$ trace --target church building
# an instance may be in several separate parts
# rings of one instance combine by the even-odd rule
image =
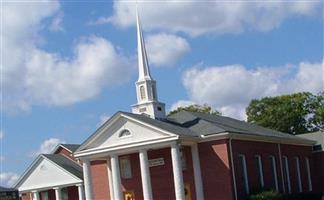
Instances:
[[[139,75],[136,85],[137,103],[132,106],[132,112],[117,112],[91,135],[87,140],[70,153],[73,164],[69,167],[67,163],[51,176],[64,176],[71,181],[67,183],[60,183],[62,187],[71,189],[75,196],[67,199],[94,200],[228,200],[244,200],[251,193],[265,189],[271,189],[284,193],[313,191],[312,154],[313,141],[269,129],[231,118],[222,116],[182,111],[170,116],[166,116],[165,104],[159,101],[156,84],[151,74],[139,17],[137,13],[138,70]],[[56,156],[42,155],[32,166],[41,172],[44,162],[53,163],[53,168],[61,165],[56,162]],[[62,190],[60,186],[51,189],[52,179],[47,179],[49,185],[42,188],[51,191],[50,200],[61,200]],[[27,173],[17,186],[21,194],[25,191],[32,192],[30,188],[24,188],[24,182],[34,173]],[[35,193],[29,198],[22,199],[45,200],[39,196],[41,192]],[[48,169],[52,165],[46,165]]]
[[[117,112],[107,121],[79,147],[74,156],[83,161],[83,167],[85,194],[86,199],[104,200],[143,199],[169,200],[173,199],[182,200],[238,200],[245,199],[249,193],[266,188],[286,193],[306,191],[312,191],[311,159],[313,142],[308,140],[258,126],[227,117],[200,113],[194,113],[183,111],[167,117],[164,103],[159,102],[156,87],[156,81],[152,78],[139,17],[137,13],[138,66],[139,77],[136,83],[137,103],[132,106],[132,113],[124,112]]]

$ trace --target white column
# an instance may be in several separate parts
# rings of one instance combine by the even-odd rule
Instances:
[[[109,185],[110,199],[113,200],[114,198],[114,193],[113,189],[114,191],[113,187],[112,174],[111,165],[110,158],[108,158],[107,161],[107,167],[108,181]]]
[[[120,176],[119,163],[118,156],[116,155],[112,155],[111,158],[112,177],[113,180],[114,200],[123,200],[123,198],[121,188],[121,181]]]
[[[141,172],[142,186],[143,192],[143,196],[145,200],[151,200],[153,199],[152,194],[151,182],[150,175],[148,159],[147,152],[145,149],[143,149],[139,151],[140,165]]]
[[[61,196],[61,189],[58,187],[54,187],[56,188],[52,188],[55,190],[55,194],[56,200],[61,200],[62,199]]]
[[[83,188],[83,184],[79,184],[75,185],[78,187],[78,192],[79,200],[84,200],[84,193]]]
[[[39,195],[38,191],[32,191],[33,195],[33,200],[39,200],[39,198],[40,200]]]
[[[85,196],[86,200],[92,200],[93,198],[92,189],[91,170],[90,161],[88,160],[83,160],[83,168],[84,182],[85,192]]]
[[[182,167],[181,164],[179,148],[178,144],[172,144],[171,147],[171,151],[172,163],[173,171],[174,183],[176,200],[185,200],[184,186],[183,181]]]
[[[199,157],[198,146],[196,143],[191,146],[192,159],[193,161],[194,177],[196,193],[196,199],[203,200],[204,200],[203,187],[201,173],[200,161]]]

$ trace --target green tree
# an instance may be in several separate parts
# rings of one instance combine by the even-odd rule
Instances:
[[[255,99],[251,101],[249,105],[246,109],[247,118],[248,122],[254,123],[259,125],[283,132],[294,134],[316,131],[320,130],[324,130],[324,97],[323,92],[317,95],[307,92],[301,92],[303,93],[298,93],[273,97],[266,97],[259,100]]]
[[[209,106],[205,104],[204,105],[200,105],[194,104],[195,105],[191,105],[183,107],[179,107],[176,109],[169,112],[168,115],[169,116],[173,114],[177,113],[181,111],[198,112],[207,113],[213,115],[221,115],[220,111],[214,110]]]

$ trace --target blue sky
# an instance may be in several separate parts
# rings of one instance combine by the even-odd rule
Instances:
[[[47,153],[59,142],[80,143],[90,136],[103,121],[119,110],[130,111],[130,106],[136,102],[135,87],[134,83],[137,79],[135,12],[134,1],[105,1],[83,2],[72,1],[30,2],[5,2],[1,3],[2,26],[1,32],[2,42],[2,88],[3,100],[1,136],[1,162],[0,185],[11,185],[33,160],[38,153]],[[138,3],[153,77],[157,80],[158,94],[160,101],[165,102],[168,110],[180,106],[196,103],[200,104],[207,103],[225,115],[245,120],[244,110],[251,99],[303,91],[318,92],[323,90],[323,3],[319,1],[301,1],[290,3],[282,1],[265,2],[257,1],[248,3],[239,1],[226,3],[183,1],[171,2]]]

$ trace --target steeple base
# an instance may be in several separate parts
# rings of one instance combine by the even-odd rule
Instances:
[[[154,119],[166,119],[165,104],[160,102],[154,101],[150,101],[152,102],[147,102],[139,104],[136,104],[132,106],[132,112],[135,114],[143,114],[148,116]]]

